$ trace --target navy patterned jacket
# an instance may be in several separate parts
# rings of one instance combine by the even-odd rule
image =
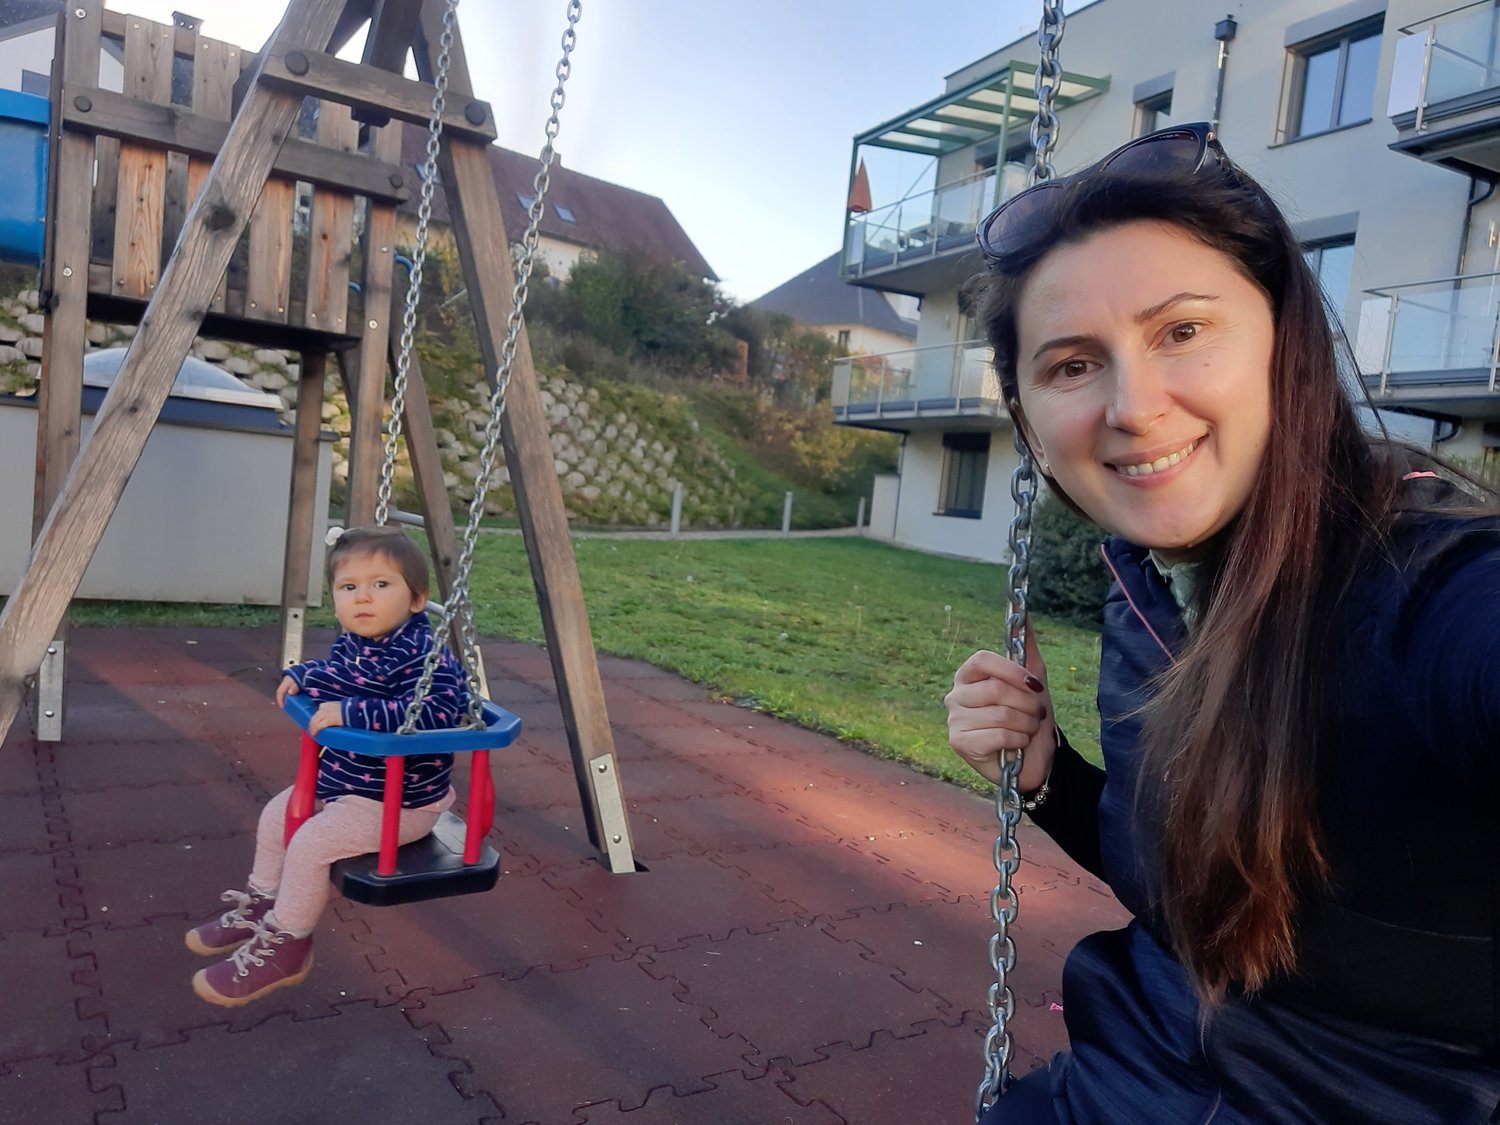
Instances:
[[[328,659],[303,662],[284,670],[314,702],[339,701],[345,727],[392,732],[401,726],[434,640],[426,612],[418,612],[387,638],[375,642],[344,631],[335,641]],[[325,747],[320,755],[316,794],[320,801],[351,794],[382,800],[386,759]],[[416,725],[417,729],[439,729],[457,726],[466,714],[469,698],[463,669],[445,647],[430,690],[423,701]],[[404,757],[403,807],[416,808],[441,800],[449,790],[452,754],[418,754]]]

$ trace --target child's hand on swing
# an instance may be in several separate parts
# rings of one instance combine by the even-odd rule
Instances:
[[[300,693],[300,688],[295,680],[289,675],[284,675],[277,687],[275,699],[277,707],[284,707],[285,700],[288,695]]]
[[[337,701],[330,701],[322,704],[317,708],[309,722],[307,730],[309,734],[315,736],[322,730],[329,727],[344,725],[343,720],[341,703]]]

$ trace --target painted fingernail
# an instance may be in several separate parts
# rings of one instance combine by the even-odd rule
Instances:
[[[1040,693],[1045,690],[1045,686],[1038,678],[1033,675],[1028,675],[1025,681],[1025,685],[1031,690],[1035,692]]]

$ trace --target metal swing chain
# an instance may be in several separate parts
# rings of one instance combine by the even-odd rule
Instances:
[[[536,256],[545,198],[550,186],[550,170],[556,155],[554,144],[560,128],[559,115],[565,103],[565,87],[572,68],[571,56],[576,44],[576,27],[581,15],[581,0],[568,0],[567,27],[562,37],[562,54],[555,70],[556,84],[550,97],[550,114],[544,128],[545,138],[533,184],[533,195],[512,294],[512,302],[495,377],[495,385],[464,538],[447,604],[434,633],[439,633],[456,619],[469,687],[471,724],[484,726],[483,703],[478,684],[478,646],[469,583],[486,498],[495,469],[512,370],[523,322],[523,313]],[[430,689],[439,658],[437,646],[433,646],[399,733],[412,730],[423,699]]]
[[[1014,1014],[1014,997],[1007,980],[1016,962],[1016,947],[1009,931],[1018,914],[1018,898],[1011,880],[1020,867],[1020,848],[1016,833],[1022,814],[1018,784],[1024,754],[1019,749],[1003,752],[1000,780],[994,797],[999,830],[992,850],[997,881],[989,900],[995,929],[988,946],[988,957],[995,977],[985,997],[992,1023],[984,1041],[985,1073],[976,1093],[976,1121],[1009,1086],[1013,1041],[1008,1025]],[[1019,462],[1011,477],[1011,494],[1016,507],[1008,536],[1012,559],[1008,572],[1007,655],[1024,667],[1026,660],[1026,630],[1033,504],[1036,496],[1036,476],[1033,463],[1018,426],[1012,431]],[[1038,107],[1030,129],[1036,158],[1028,177],[1028,187],[1056,176],[1051,158],[1058,136],[1058,120],[1053,103],[1061,78],[1059,47],[1066,26],[1062,0],[1043,0],[1043,13],[1038,32],[1040,59],[1033,83]]]
[[[451,60],[456,34],[456,11],[459,0],[447,0],[434,81],[434,93],[426,147],[426,158],[421,171],[422,183],[412,260],[404,306],[391,405],[375,511],[375,523],[382,526],[387,524],[397,452],[414,342],[431,218]]]

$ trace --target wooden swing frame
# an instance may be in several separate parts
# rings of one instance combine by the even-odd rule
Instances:
[[[39,408],[34,542],[30,563],[0,615],[0,740],[13,725],[31,676],[38,676],[38,738],[60,739],[66,613],[195,337],[201,332],[301,352],[283,591],[282,664],[298,659],[314,535],[312,519],[324,378],[330,354],[337,357],[352,407],[348,524],[373,523],[391,332],[397,206],[410,196],[412,174],[399,166],[401,122],[427,124],[446,5],[442,0],[292,0],[262,53],[238,62],[187,22],[173,28],[103,10],[103,0],[70,0],[60,15],[53,79],[48,219],[42,285],[46,322]],[[502,438],[590,840],[614,873],[635,871],[611,728],[525,329],[514,362]],[[496,135],[490,107],[475,98],[463,46],[455,27],[439,167],[485,364],[494,383],[515,280],[487,150]],[[449,593],[456,556],[454,532],[425,386],[413,366],[403,420],[442,597]],[[79,438],[85,323],[88,315],[140,325],[81,453]],[[290,292],[292,239],[280,221],[294,212],[298,181],[312,185],[315,240],[307,293]],[[349,331],[349,252],[357,196],[365,198],[361,324]],[[125,41],[126,92],[99,89],[99,41],[112,33]],[[317,144],[292,137],[306,97],[350,110],[319,114]],[[171,104],[173,59],[192,58],[195,96],[191,108]],[[249,266],[243,289],[228,284],[228,269],[247,230]],[[362,63],[333,57],[367,22],[371,26]],[[420,82],[400,74],[409,49],[415,55]],[[358,119],[370,125],[368,152],[358,152]]]

